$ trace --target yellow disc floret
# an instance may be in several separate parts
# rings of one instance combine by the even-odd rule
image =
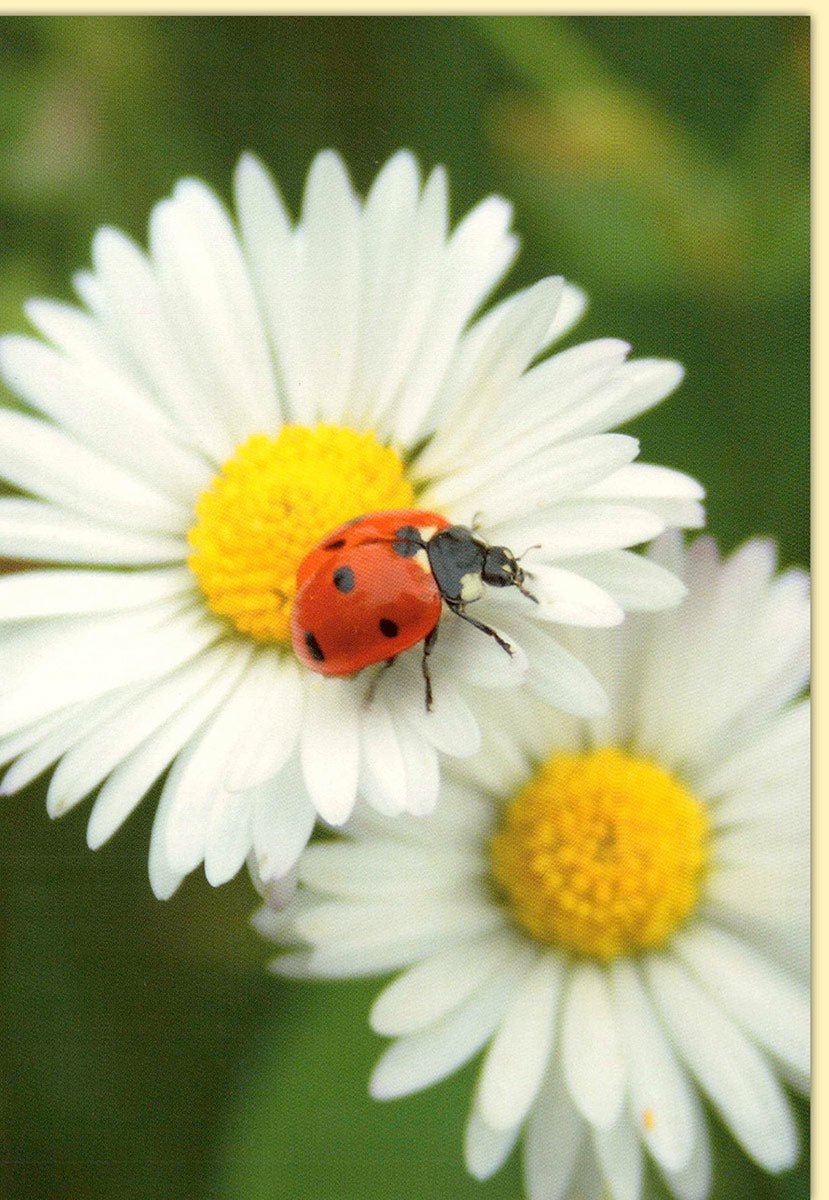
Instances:
[[[398,453],[380,444],[372,432],[360,434],[342,427],[320,424],[313,428],[293,425],[283,427],[275,438],[258,433],[238,448],[196,503],[196,521],[188,536],[193,552],[187,561],[198,580],[212,612],[229,618],[238,630],[263,642],[290,640],[290,611],[296,588],[295,575],[300,562],[328,532],[344,522],[365,513],[413,506],[414,494]]]
[[[584,754],[552,755],[507,807],[500,827],[490,843],[494,878],[508,899],[516,920],[538,940],[607,962],[617,955],[661,946],[694,907],[707,858],[708,824],[703,806],[670,774],[653,763],[611,747]]]

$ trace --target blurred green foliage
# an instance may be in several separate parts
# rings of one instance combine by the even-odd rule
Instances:
[[[710,527],[727,549],[754,532],[777,537],[783,563],[808,561],[808,174],[809,26],[799,17],[360,18],[40,17],[0,18],[0,328],[26,328],[19,306],[32,293],[69,297],[71,272],[87,263],[91,234],[100,223],[116,224],[143,241],[149,209],[182,174],[199,174],[229,198],[229,175],[241,149],[253,148],[270,164],[295,207],[310,157],[324,145],[339,147],[363,190],[386,157],[401,145],[449,167],[455,216],[493,189],[512,198],[524,247],[507,289],[559,271],[588,289],[592,303],[573,340],[609,334],[630,340],[636,354],[678,357],[687,367],[687,380],[675,398],[634,424],[646,458],[690,470],[708,486]],[[0,1196],[17,1200],[316,1200],[321,1196],[365,1200],[521,1196],[517,1159],[483,1188],[463,1175],[459,1147],[471,1072],[411,1100],[380,1107],[365,1098],[366,1078],[380,1045],[364,1025],[373,985],[302,987],[273,981],[262,968],[270,952],[246,926],[255,899],[246,878],[215,892],[196,877],[166,906],[153,901],[145,876],[151,801],[99,855],[85,850],[82,813],[53,826],[44,813],[42,783],[0,809]],[[774,1180],[750,1168],[725,1136],[718,1136],[716,1198],[782,1200],[808,1194],[807,1165]]]

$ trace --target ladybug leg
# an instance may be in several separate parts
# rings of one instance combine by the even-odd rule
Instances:
[[[376,671],[370,681],[364,697],[364,703],[366,707],[370,706],[373,701],[376,692],[381,679],[387,669],[394,663],[396,656],[392,656],[384,661],[381,667]]]
[[[451,603],[447,602],[452,611],[457,615],[484,633],[494,638],[498,645],[509,655],[513,656],[513,650],[509,643],[498,634],[493,628],[470,616],[466,613],[461,603]]]
[[[428,660],[437,638],[439,625],[437,623],[426,637],[423,643],[423,651],[421,663],[425,684],[425,699],[427,711],[431,711],[433,704],[433,698],[431,680],[429,669]]]
[[[540,603],[537,597],[524,586],[523,583],[516,583],[515,585],[520,593],[536,603]]]

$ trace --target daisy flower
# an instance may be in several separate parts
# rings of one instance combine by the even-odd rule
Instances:
[[[427,812],[439,792],[438,753],[472,754],[480,743],[477,725],[464,696],[468,680],[506,686],[527,682],[551,701],[581,713],[600,712],[606,701],[592,674],[553,637],[556,623],[613,624],[630,608],[674,604],[682,588],[626,550],[672,525],[700,525],[700,487],[679,472],[636,463],[637,440],[604,431],[662,400],[682,377],[674,362],[625,360],[629,348],[617,340],[597,340],[532,364],[580,315],[585,297],[559,278],[545,280],[474,318],[517,252],[507,202],[491,196],[449,231],[445,172],[438,167],[422,184],[414,157],[402,151],[387,163],[361,202],[338,155],[323,151],[310,168],[299,220],[293,223],[273,182],[256,158],[243,156],[235,178],[238,229],[206,185],[186,179],[151,214],[148,254],[113,228],[95,234],[92,270],[75,278],[82,306],[33,300],[26,313],[45,339],[11,335],[0,342],[0,372],[23,403],[0,411],[0,474],[17,492],[0,497],[0,554],[41,566],[0,580],[0,757],[9,764],[1,790],[12,793],[55,764],[46,799],[51,815],[64,813],[97,789],[88,827],[89,846],[100,847],[166,772],[149,854],[153,889],[164,897],[200,862],[214,885],[229,879],[251,853],[263,878],[283,876],[306,843],[317,815],[337,825],[351,813],[360,782],[385,812]],[[514,648],[511,656],[457,619],[434,653],[435,710],[425,713],[418,652],[401,655],[390,685],[366,703],[367,673],[327,680],[301,666],[291,650],[290,620],[297,566],[328,531],[359,514],[412,507],[435,510],[457,523],[477,521],[489,541],[525,550],[540,603],[516,595],[479,605]]]
[[[502,695],[483,720],[482,753],[447,770],[442,799],[429,821],[384,818],[363,807],[345,828],[346,838],[309,847],[298,863],[299,889],[282,912],[266,906],[254,918],[260,932],[295,947],[274,962],[277,973],[300,978],[340,978],[407,968],[380,994],[370,1014],[374,1031],[396,1039],[377,1064],[370,1090],[378,1100],[401,1096],[434,1084],[486,1047],[464,1139],[467,1169],[482,1180],[500,1168],[523,1131],[523,1164],[528,1200],[599,1199],[638,1200],[646,1150],[679,1200],[703,1200],[710,1187],[709,1135],[699,1093],[704,1094],[748,1155],[771,1173],[787,1169],[798,1156],[797,1130],[781,1079],[805,1091],[809,1078],[809,703],[797,698],[808,677],[809,608],[806,575],[794,569],[774,579],[774,548],[755,540],[722,564],[710,539],[699,539],[684,557],[678,538],[667,534],[659,545],[690,588],[686,603],[670,615],[634,618],[620,630],[606,631],[587,648],[615,701],[613,715],[594,722],[561,716],[523,693]]]

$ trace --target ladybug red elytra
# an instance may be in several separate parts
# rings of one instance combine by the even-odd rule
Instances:
[[[425,681],[427,710],[433,705],[428,659],[435,642],[443,603],[463,619],[494,639],[510,655],[512,647],[492,628],[466,613],[466,606],[481,596],[484,584],[495,587],[514,586],[531,599],[536,599],[524,586],[525,574],[510,549],[488,545],[466,526],[454,525],[438,513],[412,509],[366,514],[333,530],[305,558],[297,571],[297,591],[292,610],[292,642],[297,658],[313,671],[332,676],[345,676],[381,661],[391,662],[400,653],[423,641],[422,669]]]

